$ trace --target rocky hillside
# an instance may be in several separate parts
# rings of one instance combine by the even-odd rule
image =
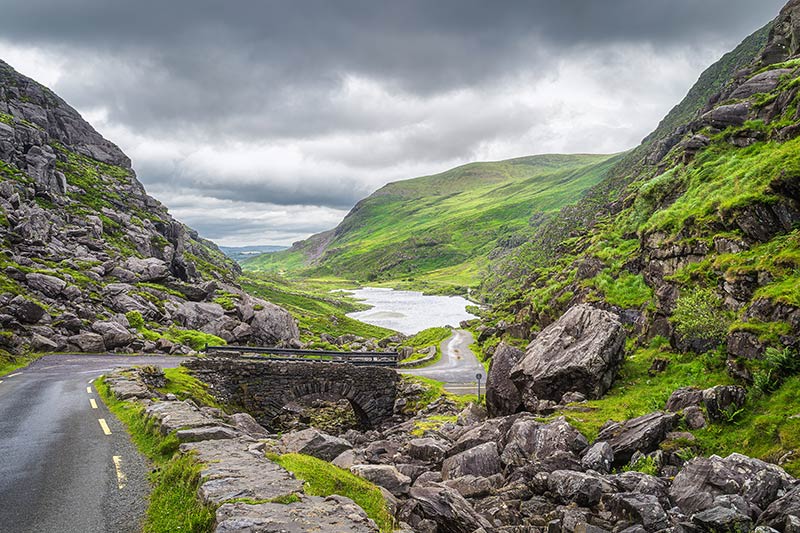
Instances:
[[[495,248],[524,240],[520,233],[546,214],[555,212],[601,180],[617,158],[604,155],[542,155],[489,163],[472,163],[440,174],[390,183],[358,203],[336,228],[297,243],[288,251],[265,255],[243,262],[243,268],[254,271],[281,271],[329,275],[364,281],[410,279],[428,282],[434,287],[444,285],[457,292],[464,292],[466,286],[477,286],[479,273]]]
[[[779,464],[795,474],[800,466],[800,401],[800,179],[800,0],[791,0],[775,21],[709,70],[717,88],[694,113],[669,116],[652,136],[608,173],[610,177],[589,191],[582,201],[568,207],[539,227],[531,239],[496,262],[482,289],[495,302],[478,329],[485,354],[497,353],[500,340],[527,348],[526,355],[538,362],[516,367],[518,361],[492,362],[505,367],[513,380],[512,392],[529,377],[539,384],[533,397],[514,400],[528,409],[559,412],[588,435],[596,435],[608,420],[632,419],[664,406],[673,390],[686,386],[696,397],[716,387],[735,387],[735,402],[710,426],[688,426],[705,454],[743,452]],[[546,364],[536,355],[537,345],[566,323],[566,347],[591,328],[606,330],[607,326],[570,319],[583,307],[609,313],[624,335],[615,357],[590,358],[576,368],[571,357]],[[596,367],[616,378],[582,391],[590,401],[582,414],[555,406],[564,383],[585,383],[589,374],[598,379]],[[710,85],[707,72],[691,94]],[[576,358],[590,355],[582,350]]]
[[[484,288],[501,302],[495,308],[522,338],[529,338],[578,302],[597,302],[621,314],[643,340],[661,336],[672,339],[674,347],[701,349],[726,341],[733,357],[760,357],[767,345],[792,345],[799,333],[798,224],[800,220],[800,162],[798,155],[800,72],[800,44],[795,36],[800,29],[800,2],[790,2],[771,28],[766,45],[740,69],[734,70],[718,91],[688,119],[646,141],[623,166],[611,170],[612,179],[602,183],[581,202],[564,210],[531,240],[496,265]],[[709,329],[681,320],[693,306],[707,307],[706,312],[726,320],[708,320]],[[703,317],[698,307],[695,319]]]
[[[4,244],[0,256],[0,354],[5,358],[31,351],[184,350],[223,341],[270,343],[295,340],[299,334],[292,318],[280,308],[247,295],[234,283],[240,270],[218,250],[216,246],[170,216],[165,207],[146,193],[131,167],[129,158],[95,131],[78,113],[50,90],[24,76],[0,60],[0,240]]]

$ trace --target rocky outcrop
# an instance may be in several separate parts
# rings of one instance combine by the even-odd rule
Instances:
[[[628,420],[622,423],[610,422],[601,429],[597,440],[608,442],[613,451],[615,465],[619,466],[627,464],[636,452],[646,454],[655,451],[677,421],[677,415],[660,412],[655,412],[643,416]]]
[[[623,350],[626,335],[619,320],[611,313],[586,305],[578,305],[566,312],[560,319],[544,329],[528,347],[524,359],[514,366],[510,377],[521,394],[523,402],[529,410],[535,411],[539,399],[558,401],[568,392],[579,392],[590,398],[598,398],[606,392],[612,383],[623,357]]]
[[[98,352],[109,350],[131,352],[155,347],[146,343],[142,331],[146,325],[149,339],[156,335],[169,339],[168,351],[190,352],[190,346],[180,346],[180,336],[169,329],[174,326],[211,333],[228,342],[270,344],[298,342],[299,333],[292,317],[280,307],[245,295],[234,282],[241,270],[211,243],[171,217],[162,204],[146,194],[128,159],[115,145],[101,137],[78,113],[52,92],[0,61],[0,239],[5,243],[2,258],[0,305],[18,319],[4,328],[15,333],[16,342],[7,348],[15,354],[35,345],[35,349]],[[184,306],[190,302],[219,310],[213,321],[187,320]],[[141,315],[145,323],[129,324],[124,315],[133,311]],[[78,323],[63,318],[74,315]],[[225,308],[213,301],[222,298]]]

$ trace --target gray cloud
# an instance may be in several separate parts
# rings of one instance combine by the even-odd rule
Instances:
[[[228,220],[230,202],[244,202],[267,213],[281,213],[282,206],[325,206],[336,214],[387,181],[435,172],[474,159],[496,159],[550,151],[610,152],[629,148],[650,131],[710,62],[776,15],[784,0],[559,0],[502,1],[454,0],[396,2],[307,0],[291,1],[146,0],[137,2],[110,0],[30,0],[3,2],[0,24],[0,54],[25,74],[47,78],[57,91],[130,155],[142,181],[167,205],[188,193],[209,209],[205,217],[188,218],[205,234],[228,243],[286,241],[327,227],[328,219],[311,219],[299,209],[292,213],[307,224],[280,229],[277,217],[267,217],[258,223],[264,238],[250,225]],[[194,217],[181,206],[179,216]]]

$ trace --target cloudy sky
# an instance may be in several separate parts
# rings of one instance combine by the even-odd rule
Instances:
[[[354,203],[387,182],[438,172],[466,162],[557,152],[613,153],[635,146],[682,97],[704,69],[777,14],[784,0],[284,0],[0,0],[0,57],[25,74],[51,87],[132,158],[136,172],[150,193],[166,204],[174,215],[222,245],[285,244],[336,225]]]

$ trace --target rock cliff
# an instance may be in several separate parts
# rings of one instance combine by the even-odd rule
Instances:
[[[72,351],[139,350],[184,351],[202,346],[206,342],[254,342],[263,343],[290,342],[299,336],[294,320],[283,309],[245,294],[235,283],[240,269],[223,255],[215,245],[169,215],[165,207],[146,193],[131,167],[131,161],[117,146],[102,137],[71,107],[51,91],[0,61],[0,240],[4,244],[0,256],[0,352],[6,356],[30,351]]]

